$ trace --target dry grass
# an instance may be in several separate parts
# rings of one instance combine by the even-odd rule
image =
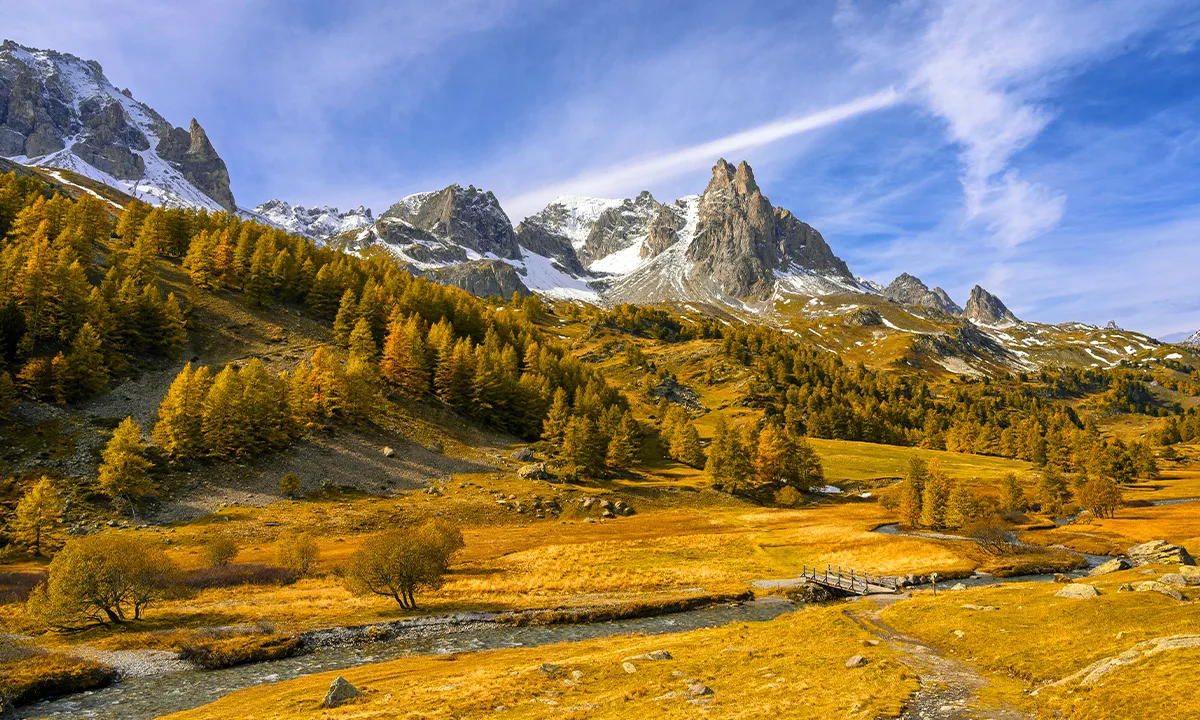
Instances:
[[[1157,593],[1117,593],[1120,584],[1148,579],[1140,568],[1086,580],[1101,590],[1101,596],[1080,601],[1054,597],[1061,585],[1050,583],[1018,583],[939,594],[936,598],[922,591],[911,601],[897,603],[883,612],[884,620],[901,632],[920,639],[956,659],[970,663],[996,678],[1020,678],[1029,690],[1059,680],[1096,661],[1117,655],[1145,640],[1182,633],[1200,633],[1200,616],[1190,602],[1180,602]],[[1070,714],[1066,717],[1156,717],[1161,692],[1126,693],[1130,685],[1123,668],[1103,685],[1088,691],[1090,696],[1121,705],[1122,713],[1108,715]],[[1150,687],[1176,698],[1181,695],[1171,688],[1197,676],[1195,667],[1180,675],[1150,676],[1146,668],[1135,665],[1141,678],[1153,677]],[[1039,709],[1049,717],[1058,711],[1071,709],[1078,698],[1066,693],[1049,692],[1038,696]],[[1178,716],[1190,716],[1200,709],[1193,693],[1183,705],[1171,706]],[[996,607],[995,611],[968,610],[967,605]],[[1160,661],[1175,665],[1178,655]],[[1185,593],[1194,597],[1200,592],[1193,588]],[[1172,569],[1158,566],[1156,572],[1167,572]],[[1138,697],[1147,704],[1133,704]]]
[[[895,715],[917,683],[897,661],[895,651],[885,645],[869,647],[862,644],[869,636],[835,607],[811,607],[769,622],[742,624],[656,637],[629,636],[525,649],[501,650],[453,656],[417,657],[311,676],[234,693],[210,705],[169,717],[184,719],[274,717],[369,718],[451,718],[491,716],[500,705],[508,708],[505,717],[543,717],[559,711],[570,717],[638,718],[693,718],[703,709],[689,703],[686,679],[704,684],[713,690],[705,717],[872,718]],[[364,691],[367,697],[334,710],[323,710],[318,706],[332,679],[339,674]],[[635,661],[637,673],[623,671],[622,658],[662,649],[669,651],[674,659],[663,661]],[[846,669],[845,659],[858,652],[872,660],[865,668]],[[540,670],[542,663],[551,663],[560,669],[551,675]],[[576,670],[583,674],[577,682],[570,677]]]

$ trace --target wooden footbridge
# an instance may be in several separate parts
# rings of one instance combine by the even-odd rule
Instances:
[[[811,568],[805,565],[802,569],[801,577],[808,582],[858,595],[879,594],[894,594],[900,592],[895,577],[874,576],[849,568],[827,565],[825,569]]]

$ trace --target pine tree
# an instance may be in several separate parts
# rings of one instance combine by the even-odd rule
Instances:
[[[899,507],[901,523],[912,528],[918,527],[921,523],[923,491],[928,478],[928,468],[926,464],[919,456],[913,455],[909,462],[909,467],[902,491],[902,495]]]
[[[10,375],[6,372],[0,371],[0,421],[4,421],[8,420],[11,407],[17,403],[17,396],[16,387]]]
[[[572,417],[565,430],[561,450],[561,454],[565,462],[584,475],[594,476],[602,470],[604,456],[599,434],[593,421],[589,417],[576,415]]]
[[[203,424],[203,402],[208,390],[209,378],[207,368],[201,368],[195,372],[189,362],[173,381],[158,409],[158,418],[152,433],[153,441],[167,454],[176,458],[197,457],[202,454],[204,445]]]
[[[156,494],[157,488],[147,475],[152,462],[145,458],[145,446],[141,438],[141,428],[131,417],[127,417],[115,430],[112,437],[102,452],[102,461],[99,468],[98,486],[100,491],[116,503],[126,504],[132,510],[136,501],[143,497]]]
[[[724,485],[728,479],[728,465],[730,434],[727,422],[723,416],[719,416],[714,429],[714,433],[709,445],[705,469],[713,484]]]
[[[945,527],[946,509],[951,489],[949,479],[941,472],[939,461],[935,459],[929,463],[928,476],[923,489],[922,498],[921,525],[928,528],[937,529]]]
[[[611,434],[606,454],[605,463],[609,468],[620,471],[625,470],[632,466],[635,460],[638,448],[639,427],[631,412],[626,410]]]
[[[473,364],[474,358],[470,338],[462,338],[455,343],[453,350],[444,362],[439,362],[435,378],[435,384],[439,398],[451,407],[460,410],[467,409],[472,401],[472,391],[471,384],[474,372]]]
[[[703,467],[705,458],[695,425],[689,421],[685,421],[677,426],[671,445],[671,455],[680,462],[693,467]]]
[[[966,484],[960,482],[955,484],[948,498],[944,520],[945,526],[951,528],[960,528],[970,523],[978,513],[978,503],[974,495]]]
[[[571,418],[570,409],[568,404],[566,390],[560,386],[555,391],[551,407],[543,423],[542,439],[554,445],[560,444]]]
[[[1028,508],[1023,487],[1017,475],[1010,471],[1003,477],[1001,485],[1001,508],[1006,512],[1023,512]]]
[[[792,437],[793,459],[791,464],[795,467],[795,482],[801,489],[815,486],[824,485],[824,475],[823,466],[819,456],[805,438],[801,436]]]
[[[37,556],[42,555],[48,543],[52,541],[60,523],[60,517],[63,510],[63,504],[49,477],[43,476],[23,495],[16,508],[12,525],[16,539],[24,544]]]
[[[378,349],[376,345],[369,320],[365,317],[360,317],[355,324],[348,338],[348,345],[350,358],[366,363],[374,362],[378,354]]]
[[[358,304],[356,295],[352,289],[347,289],[342,296],[341,300],[333,326],[333,335],[336,345],[343,348],[348,346],[350,335],[358,321]]]
[[[789,448],[786,436],[778,427],[772,424],[767,424],[759,434],[755,452],[754,463],[757,484],[763,488],[773,488],[786,483],[788,479]]]
[[[404,324],[397,318],[390,323],[380,364],[381,373],[385,379],[394,384],[403,392],[412,397],[421,397],[429,392],[430,386],[427,351],[419,318],[413,313]]]
[[[177,357],[182,350],[188,339],[185,320],[177,299],[174,293],[169,293],[162,307],[162,330],[159,334],[156,343],[156,351],[163,356],[172,358]]]
[[[71,401],[77,401],[91,397],[101,392],[107,385],[109,376],[104,357],[101,338],[91,325],[85,322],[76,336],[69,353],[66,357],[62,377],[62,382],[66,398]]]
[[[1039,487],[1039,494],[1045,510],[1055,516],[1059,516],[1063,514],[1072,495],[1070,487],[1062,473],[1052,466],[1047,466],[1043,471]]]
[[[124,239],[127,244],[131,245],[140,232],[142,224],[152,208],[148,204],[134,199],[127,205],[120,218],[116,230],[116,235]]]
[[[228,365],[216,375],[204,401],[203,409],[202,430],[207,454],[214,457],[225,457],[241,454],[243,447],[243,440],[247,430],[244,424],[241,406],[242,398],[242,387],[236,371],[232,365]]]

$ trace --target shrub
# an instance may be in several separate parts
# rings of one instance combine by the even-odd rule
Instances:
[[[183,578],[183,585],[192,590],[196,590],[247,585],[285,585],[295,581],[297,575],[287,568],[248,564],[196,569],[187,572]]]
[[[803,498],[800,491],[789,485],[784,487],[775,493],[774,498],[776,504],[786,507],[794,507],[800,503]]]
[[[277,547],[277,564],[300,577],[304,577],[316,572],[319,555],[318,545],[312,537],[306,534],[288,533],[280,536]]]
[[[48,580],[35,587],[26,605],[27,615],[42,626],[63,629],[78,629],[94,625],[140,619],[145,609],[165,596],[177,584],[178,572],[159,544],[129,534],[100,534],[70,541],[50,564]]]
[[[300,478],[294,473],[287,473],[281,478],[279,486],[280,491],[285,497],[294,498],[301,492],[302,486]]]
[[[461,532],[454,526],[444,522],[431,522],[414,531],[408,530],[391,531],[368,539],[351,558],[346,568],[345,577],[350,590],[360,595],[375,594],[393,598],[403,608],[412,609],[416,608],[415,595],[418,590],[439,588],[442,584],[451,555],[463,546]]]
[[[1016,549],[1019,545],[1016,533],[1009,529],[996,517],[992,516],[974,521],[966,525],[962,529],[965,534],[974,540],[981,548],[990,552],[997,552],[1008,553]]]
[[[220,536],[209,543],[203,550],[203,556],[209,567],[218,568],[227,566],[235,559],[239,552],[238,544],[231,536]]]

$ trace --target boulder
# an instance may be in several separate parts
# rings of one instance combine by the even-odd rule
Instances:
[[[1131,568],[1132,564],[1128,558],[1122,557],[1118,557],[1098,565],[1089,571],[1089,576],[1098,576],[1107,574]]]
[[[1188,579],[1189,584],[1192,585],[1200,584],[1200,567],[1196,566],[1182,565],[1178,568],[1178,572]]]
[[[327,708],[333,708],[353,698],[361,697],[363,693],[342,677],[338,676],[332,683],[323,702],[323,706]]]
[[[1144,581],[1140,582],[1132,583],[1132,590],[1136,592],[1158,592],[1178,600],[1184,600],[1181,592],[1176,588],[1158,581]]]
[[[1090,585],[1079,583],[1072,583],[1063,586],[1054,596],[1058,597],[1076,599],[1085,599],[1095,597],[1100,594],[1099,590]]]
[[[1131,547],[1127,553],[1130,559],[1135,565],[1160,564],[1170,564],[1194,566],[1195,562],[1186,549],[1178,545],[1171,544],[1163,540],[1154,540]]]
[[[968,588],[962,583],[957,583],[949,589],[955,591],[963,591]]]
[[[527,462],[533,460],[534,457],[532,448],[525,446],[513,452],[510,456],[511,459],[521,462]]]
[[[556,675],[560,671],[560,667],[554,664],[546,662],[548,663],[543,663],[540,667],[540,672],[544,674],[552,675]]]
[[[384,446],[381,450],[381,454],[385,457],[390,458],[395,455],[395,450],[388,446]]]
[[[1188,578],[1179,573],[1169,573],[1159,577],[1159,582],[1168,585],[1176,587],[1186,587],[1190,584]]]
[[[550,478],[544,463],[534,463],[521,466],[517,471],[517,476],[523,479],[536,480],[545,480]]]
[[[1060,573],[1055,573],[1053,579],[1055,583],[1063,584],[1067,584],[1072,582],[1072,578],[1066,574]]]
[[[847,660],[845,664],[845,668],[857,668],[866,666],[869,662],[866,658],[860,655],[854,655]]]
[[[704,684],[689,684],[688,693],[695,697],[707,696],[713,694],[713,690]]]
[[[674,659],[673,657],[667,650],[657,650],[647,653],[624,658],[624,661],[662,661]]]
[[[631,662],[626,661],[622,663],[622,667],[626,673],[630,674],[634,674],[638,671],[637,667]]]

